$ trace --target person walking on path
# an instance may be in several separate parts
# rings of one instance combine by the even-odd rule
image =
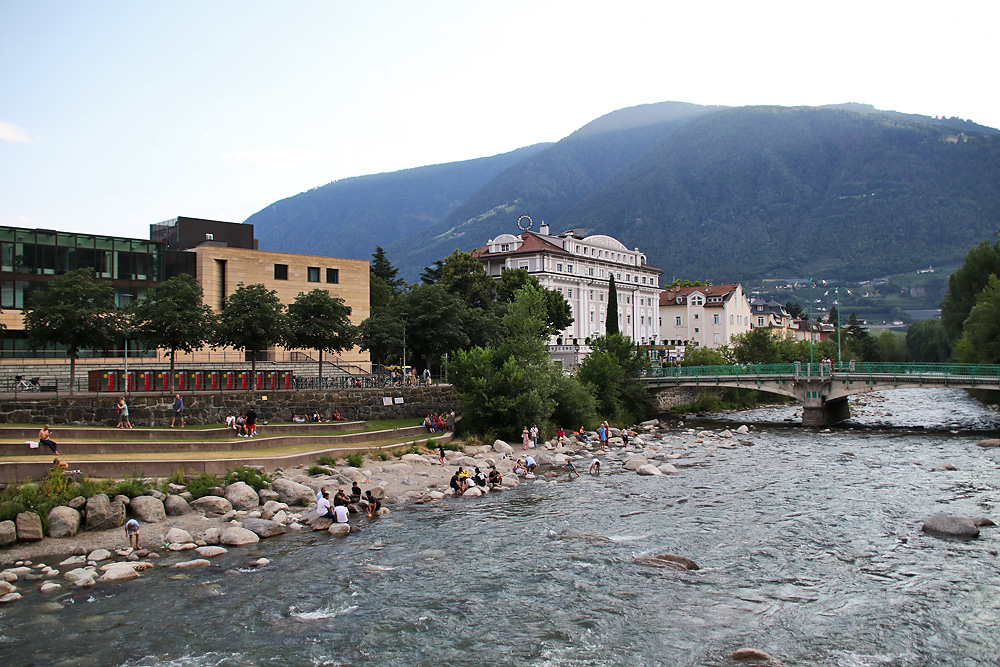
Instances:
[[[181,428],[184,428],[184,415],[183,417],[184,404],[179,394],[175,394],[173,405],[173,417],[171,421],[170,427],[174,429],[175,423],[179,418]]]
[[[438,455],[441,466],[445,466],[446,455],[445,454],[445,449],[442,442],[438,442]]]
[[[121,396],[117,405],[119,416],[119,420],[116,428],[125,428],[129,429],[133,428],[129,419],[129,412],[126,401],[124,396]]]
[[[529,431],[531,439],[532,444],[531,445],[532,448],[537,448],[539,435],[539,430],[537,425],[533,425]]]
[[[58,458],[57,443],[51,440],[50,424],[45,424],[43,428],[39,432],[39,445],[44,445],[50,448],[54,455]]]

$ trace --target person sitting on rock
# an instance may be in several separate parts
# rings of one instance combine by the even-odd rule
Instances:
[[[350,501],[353,503],[357,503],[361,500],[362,492],[360,487],[356,481],[352,484],[352,489],[350,497]]]
[[[533,473],[537,465],[536,461],[534,459],[530,454],[525,459],[524,465],[527,471]]]
[[[334,507],[342,506],[346,507],[351,501],[350,497],[346,493],[343,488],[337,490],[333,502]]]
[[[464,486],[461,481],[460,473],[461,471],[461,467],[459,471],[454,474],[450,481],[449,487],[454,490],[454,495],[459,496],[464,493]]]
[[[323,489],[317,499],[317,518],[326,518],[335,519],[335,517],[329,499],[328,493]]]
[[[492,466],[488,476],[488,482],[491,489],[496,488],[502,485],[502,477],[501,473],[497,470],[496,466]]]
[[[236,425],[236,419],[232,412],[229,412],[226,418],[225,422],[227,427],[235,429]],[[293,417],[294,419],[294,414]]]
[[[312,421],[316,423],[320,423],[322,421],[318,410],[315,410],[313,416]]]
[[[476,466],[475,471],[473,478],[477,486],[486,487],[488,479],[486,474],[477,467]]]
[[[346,419],[340,415],[339,411],[334,410],[333,417],[335,421],[346,421]]]
[[[68,467],[67,463],[63,462],[57,457],[55,457],[53,463],[53,470],[58,473],[62,474],[66,472]]]
[[[513,469],[513,473],[519,476],[525,474],[527,470],[522,459],[517,459]]]
[[[367,502],[367,514],[368,518],[372,518],[378,513],[382,506],[380,501],[374,497],[370,489],[365,492],[365,499]]]
[[[334,523],[343,524],[348,523],[349,517],[349,513],[347,507],[344,505],[338,505],[333,508],[334,516]]]

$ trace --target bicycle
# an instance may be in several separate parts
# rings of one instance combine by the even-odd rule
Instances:
[[[14,388],[15,392],[21,391],[34,392],[40,391],[39,378],[26,379],[22,376],[15,376],[15,386]]]

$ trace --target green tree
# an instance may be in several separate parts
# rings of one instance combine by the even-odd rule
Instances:
[[[606,316],[605,331],[606,336],[609,336],[620,333],[618,310],[618,299],[614,275],[612,274],[609,280],[609,287],[608,308]]]
[[[947,334],[952,341],[957,341],[962,334],[964,324],[972,309],[976,305],[978,294],[988,285],[990,275],[1000,275],[1000,241],[992,244],[985,241],[970,249],[962,266],[949,277],[947,292],[941,306],[941,320]]]
[[[513,301],[518,290],[527,285],[531,285],[542,290],[545,298],[547,331],[548,335],[557,335],[573,324],[574,320],[571,307],[561,292],[541,287],[536,277],[530,275],[526,269],[519,268],[502,271],[500,279],[495,282],[495,296],[497,301],[501,303],[509,303]]]
[[[351,307],[345,305],[343,299],[331,296],[326,290],[316,288],[307,293],[299,293],[287,310],[288,336],[288,347],[297,347],[318,350],[318,375],[322,380],[323,372],[323,351],[337,353],[348,349],[353,345],[355,331],[350,322]]]
[[[440,283],[448,292],[461,298],[468,306],[485,310],[489,309],[493,303],[494,279],[488,276],[482,263],[470,253],[458,251],[457,249],[445,259],[442,266]]]
[[[901,336],[891,331],[883,331],[875,338],[878,359],[883,362],[897,362],[899,363],[908,361],[908,353]]]
[[[580,365],[578,376],[580,381],[593,387],[600,415],[610,420],[631,423],[642,418],[651,403],[651,399],[641,379],[641,374],[648,366],[648,357],[636,348],[630,340],[618,332],[599,338],[593,344],[593,350]]]
[[[839,326],[839,315],[837,306],[833,305],[830,309],[827,318],[827,322],[837,327]]]
[[[906,338],[906,347],[910,357],[913,361],[927,363],[946,362],[952,355],[952,345],[940,319],[929,319],[915,322],[908,327]]]
[[[218,324],[215,335],[216,344],[243,350],[250,355],[252,372],[256,378],[256,364],[258,352],[288,339],[288,333],[283,304],[279,300],[276,291],[267,289],[264,285],[258,284],[245,285],[241,282],[227,300],[226,305],[218,317]]]
[[[1000,364],[1000,278],[995,274],[991,274],[985,287],[977,296],[976,301],[963,325],[962,337],[956,347],[956,353],[960,361],[967,363],[990,364]]]
[[[121,330],[121,320],[115,309],[113,288],[109,282],[96,283],[93,278],[93,268],[83,267],[56,277],[50,282],[47,288],[33,292],[29,304],[31,311],[23,311],[23,319],[28,343],[33,349],[55,345],[65,346],[70,362],[70,394],[75,391],[75,367],[81,348],[105,349],[113,345],[117,332]]]
[[[801,304],[797,302],[787,301],[785,305],[786,310],[792,318],[797,319],[803,319],[805,312]]]
[[[398,276],[399,269],[390,262],[381,246],[376,246],[376,251],[372,254],[371,267],[371,273],[384,282],[389,288],[392,295],[395,296],[401,293],[405,285],[405,281]]]
[[[204,346],[211,338],[216,319],[210,307],[203,303],[203,290],[194,277],[186,273],[171,278],[146,294],[144,298],[135,303],[131,311],[132,328],[138,340],[148,347],[170,351],[170,391],[174,390],[176,352],[180,350],[189,353]]]
[[[419,276],[423,284],[435,284],[441,280],[443,268],[443,260],[436,260],[432,265],[424,268]]]
[[[768,328],[755,328],[750,331],[734,336],[732,342],[733,359],[736,364],[760,364],[777,363],[781,361],[781,357],[776,341]]]
[[[723,346],[717,349],[702,347],[688,346],[685,350],[685,355],[681,362],[683,366],[702,366],[727,365],[732,363],[732,350],[727,346]]]

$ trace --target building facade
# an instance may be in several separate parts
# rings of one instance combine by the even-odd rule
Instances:
[[[747,332],[751,329],[751,318],[750,305],[740,283],[731,284],[698,286],[666,289],[661,293],[659,303],[660,333],[665,343],[674,346],[691,345],[716,349],[731,342],[733,336]]]
[[[614,276],[618,301],[617,316],[621,333],[638,344],[654,344],[660,337],[657,309],[661,290],[659,286],[661,270],[648,265],[644,254],[637,249],[630,250],[616,239],[605,235],[582,236],[573,229],[557,236],[550,235],[548,226],[543,224],[539,233],[525,231],[518,235],[502,234],[475,252],[489,275],[498,279],[504,270],[524,268],[537,279],[542,287],[560,292],[570,305],[574,323],[564,331],[552,336],[549,342],[550,353],[566,367],[576,366],[589,353],[591,340],[604,335],[608,311],[610,278]]]
[[[7,327],[2,338],[3,357],[31,357],[35,353],[27,347],[22,311],[29,304],[32,290],[44,289],[55,276],[83,267],[93,267],[95,280],[112,283],[116,304],[121,307],[144,297],[147,292],[173,276],[187,274],[195,276],[204,291],[204,302],[217,312],[224,308],[226,299],[241,284],[260,284],[275,291],[283,304],[290,304],[299,293],[321,288],[351,307],[351,322],[356,325],[369,316],[369,266],[367,261],[260,251],[251,225],[181,217],[150,226],[150,240],[68,233],[50,230],[0,227],[0,319]],[[344,363],[368,364],[368,353],[355,349],[340,355]],[[103,356],[104,351],[84,351],[83,356]],[[209,352],[194,353],[190,361],[198,361]],[[121,351],[109,351],[109,356],[121,355]]]

